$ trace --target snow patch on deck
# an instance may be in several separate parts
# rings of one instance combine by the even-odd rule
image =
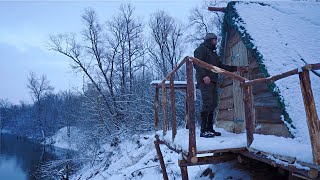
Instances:
[[[312,156],[312,150],[311,145],[306,143],[302,143],[295,139],[289,138],[280,137],[272,135],[266,135],[254,134],[254,140],[251,146],[249,147],[251,148],[265,152],[266,152],[272,155],[278,155],[295,158],[300,161],[301,161],[309,163],[313,163]]]
[[[259,151],[267,153],[270,155],[275,155],[294,158],[297,160],[308,163],[313,163],[312,156],[312,149],[310,144],[306,143],[302,143],[295,139],[289,138],[280,137],[272,135],[268,135],[254,134],[254,140],[250,148]],[[200,131],[197,127],[196,132],[196,137],[197,151],[207,151],[227,149],[238,148],[245,148],[247,143],[246,135],[245,133],[237,134],[228,132],[223,129],[215,127],[215,129],[223,134],[219,137],[209,138],[201,138],[199,135]],[[189,140],[189,129],[178,129],[177,134],[174,141],[172,141],[172,131],[168,131],[164,137],[162,135],[163,131],[157,131],[156,135],[159,135],[160,140],[164,140],[171,146],[186,153],[188,152]]]
[[[221,132],[223,135],[219,137],[211,138],[201,138],[199,134],[200,134],[200,129],[196,128],[196,137],[197,151],[202,151],[215,150],[233,148],[241,148],[246,147],[246,134],[242,133],[243,134],[237,134],[228,132],[225,130],[221,128],[215,128],[215,130]],[[160,139],[164,140],[170,144],[171,146],[183,151],[184,152],[188,152],[189,140],[189,130],[187,129],[179,129],[175,138],[174,142],[172,142],[172,131],[168,131],[166,135],[163,138],[162,133],[162,131],[158,131],[157,134],[159,135]]]

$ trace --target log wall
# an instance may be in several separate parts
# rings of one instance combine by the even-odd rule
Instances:
[[[279,104],[277,95],[271,91],[267,83],[261,83],[253,85],[253,96],[254,100],[255,118],[256,126],[255,133],[262,134],[270,134],[280,136],[288,137],[292,137],[292,136],[287,127],[281,119],[282,110]],[[265,77],[261,71],[258,66],[257,60],[253,56],[251,51],[248,51],[248,56],[250,79],[262,78]]]
[[[260,83],[252,86],[254,117],[253,117],[255,124],[255,133],[262,134],[270,134],[287,137],[292,137],[288,129],[281,119],[282,111],[278,103],[277,96],[271,91],[266,83]],[[225,129],[231,132],[240,133],[245,130],[245,114],[242,89],[239,87],[240,83],[227,77],[223,77],[223,81],[221,85],[222,90],[218,107],[217,126]],[[233,29],[228,29],[226,37],[228,42],[224,45],[225,49],[223,53],[224,64],[240,66],[238,65],[249,65],[249,69],[248,73],[240,75],[248,79],[262,78],[264,75],[259,68],[258,62],[253,56],[251,51],[246,48],[239,35],[240,34]]]

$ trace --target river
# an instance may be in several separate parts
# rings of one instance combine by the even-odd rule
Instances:
[[[49,147],[45,148],[39,144],[32,142],[25,138],[18,137],[14,135],[10,134],[0,134],[0,180],[26,180],[43,179],[44,174],[40,170],[40,165],[47,162],[51,160],[56,160],[66,158],[70,153],[66,150]]]

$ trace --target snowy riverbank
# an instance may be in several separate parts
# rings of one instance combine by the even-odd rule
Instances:
[[[147,180],[152,179],[163,179],[159,162],[154,145],[154,134],[150,133],[151,134],[139,135],[133,135],[130,139],[124,140],[115,146],[110,144],[101,145],[97,159],[93,165],[92,162],[85,163],[83,167],[72,176],[71,179],[89,179],[98,180],[103,179],[114,180],[137,179],[143,179]],[[208,177],[201,177],[203,171],[210,167],[214,173],[215,179],[225,179],[231,177],[235,179],[252,179],[248,172],[235,168],[236,162],[231,162],[223,163],[216,165],[205,165],[188,167],[189,179],[208,179]],[[81,143],[81,132],[75,127],[71,127],[70,141],[67,135],[67,128],[65,127],[58,131],[55,135],[47,139],[46,143],[60,148],[76,150],[77,152],[78,147]],[[178,162],[179,155],[166,147],[167,146],[161,146],[162,151],[166,165],[168,175],[170,179],[181,179],[181,174]]]

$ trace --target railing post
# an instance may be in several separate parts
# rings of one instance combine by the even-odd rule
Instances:
[[[163,178],[164,180],[168,180],[168,177],[164,161],[162,153],[160,148],[159,139],[158,135],[156,135],[156,141],[154,141],[155,146],[158,157],[160,164],[163,176]]]
[[[187,88],[188,108],[188,118],[189,130],[189,158],[190,158],[192,163],[196,163],[198,160],[196,154],[197,156],[196,144],[195,125],[195,116],[194,97],[194,88],[193,73],[193,69],[192,62],[189,60],[188,59],[186,63],[187,77]]]
[[[163,83],[162,84],[162,98],[163,114],[163,136],[165,136],[168,128],[167,127],[167,97],[166,86],[165,82]]]
[[[172,140],[173,142],[176,135],[177,131],[176,126],[176,110],[175,99],[174,82],[174,75],[173,73],[170,77],[170,90],[171,102],[172,118]]]
[[[248,147],[252,144],[253,140],[254,125],[253,122],[253,107],[252,90],[252,86],[250,85],[248,86],[243,86],[244,96],[245,100],[244,98],[245,104],[244,102],[245,108],[245,117],[247,141],[247,147]]]
[[[299,72],[300,85],[303,97],[304,104],[306,113],[307,121],[312,148],[313,160],[317,165],[320,165],[320,124],[318,116],[316,109],[314,98],[312,90],[309,72],[308,70],[304,70],[303,72]]]
[[[186,91],[186,97],[185,101],[186,115],[186,129],[189,129],[189,121],[188,106],[188,101],[187,92],[187,88]]]
[[[155,132],[158,131],[159,117],[159,89],[157,85],[155,88],[155,99],[154,106],[155,110],[154,108],[155,112],[154,110],[155,125]]]
[[[188,180],[189,179],[188,176],[187,166],[180,166],[182,178],[182,180]]]

